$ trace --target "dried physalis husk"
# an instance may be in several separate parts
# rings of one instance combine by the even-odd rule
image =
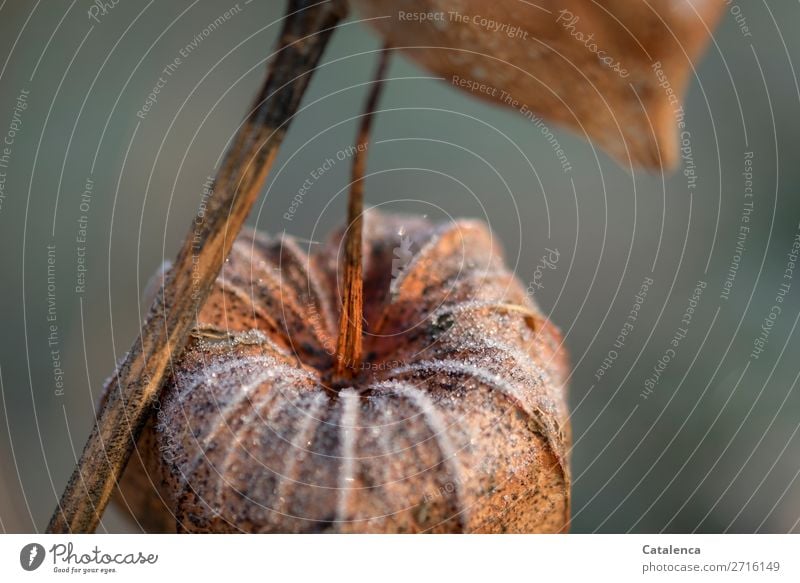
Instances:
[[[674,167],[678,157],[676,121],[692,67],[692,62],[705,47],[726,0],[538,0],[534,3],[517,0],[408,0],[400,3],[388,0],[353,0],[365,17],[369,17],[389,45],[400,48],[423,66],[473,95],[507,105],[530,117],[532,112],[570,128],[589,139],[595,140],[626,167],[631,163],[652,169]]]
[[[569,427],[566,403],[567,362],[558,331],[543,317],[503,261],[496,241],[482,222],[463,220],[436,226],[420,218],[388,216],[369,211],[364,232],[365,359],[351,386],[330,387],[337,319],[340,235],[308,257],[291,237],[269,238],[251,231],[240,236],[198,318],[197,326],[163,393],[158,410],[146,428],[121,484],[121,498],[146,530],[205,532],[557,532],[567,530],[569,517]]]

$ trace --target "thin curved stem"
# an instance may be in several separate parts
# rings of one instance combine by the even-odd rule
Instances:
[[[378,63],[357,136],[356,150],[353,158],[352,177],[348,203],[348,228],[345,235],[344,276],[343,287],[343,304],[340,318],[335,371],[335,382],[341,386],[353,379],[361,365],[362,353],[363,319],[363,206],[367,151],[375,112],[384,83],[383,79],[389,62],[389,47],[384,47]]]

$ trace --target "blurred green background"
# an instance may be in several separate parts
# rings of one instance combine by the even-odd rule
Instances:
[[[749,356],[776,299],[800,218],[800,163],[800,91],[794,65],[800,55],[800,4],[755,2],[737,6],[753,36],[745,37],[728,7],[709,51],[698,67],[685,104],[698,176],[698,188],[690,195],[684,175],[631,175],[579,137],[555,129],[574,170],[566,176],[546,139],[517,113],[472,100],[400,57],[392,62],[369,157],[368,204],[434,217],[469,216],[486,219],[502,240],[509,260],[524,283],[537,281],[536,300],[564,332],[574,368],[570,383],[573,431],[573,532],[800,531],[800,403],[797,323],[800,305],[800,281],[794,280],[759,358]],[[173,256],[197,207],[203,187],[261,82],[283,9],[283,2],[120,2],[95,22],[86,16],[91,3],[5,1],[0,4],[0,134],[7,134],[20,93],[28,92],[11,150],[0,208],[0,390],[0,529],[7,532],[42,531],[88,434],[101,385],[137,333],[142,316],[141,289],[162,260]],[[290,133],[250,223],[262,229],[319,241],[346,216],[342,190],[349,182],[350,166],[340,162],[315,183],[290,223],[282,217],[309,172],[351,142],[380,43],[363,24],[351,24],[338,31]],[[728,300],[719,298],[736,250],[744,198],[745,152],[752,152],[754,205],[739,266]],[[673,337],[698,280],[707,283],[687,334],[646,400],[641,394]],[[164,69],[198,35],[203,37],[165,84],[144,120],[136,116]],[[622,348],[613,346],[646,276],[654,279],[634,327]],[[100,529],[125,532],[133,527],[112,509]],[[559,250],[556,268],[536,271],[545,249]],[[202,29],[234,6],[234,13],[207,37]],[[613,349],[615,361],[598,380],[598,370]],[[85,291],[76,292],[80,264],[85,266]],[[62,380],[54,376],[54,357],[63,371]],[[75,241],[85,230],[86,245]]]

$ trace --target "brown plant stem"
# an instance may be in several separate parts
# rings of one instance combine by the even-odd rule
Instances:
[[[389,59],[389,49],[385,46],[381,53],[360,125],[357,136],[357,145],[353,160],[352,177],[348,202],[348,229],[345,236],[344,275],[343,288],[343,302],[339,325],[335,372],[335,384],[342,385],[353,379],[361,364],[363,327],[363,263],[362,259],[364,180],[366,169],[366,151],[368,147],[374,114],[380,95]]]
[[[268,76],[249,114],[237,133],[220,169],[202,221],[194,221],[174,264],[152,306],[138,338],[118,370],[80,459],[47,528],[48,533],[85,533],[94,531],[133,450],[175,356],[183,349],[189,332],[255,200],[315,69],[335,27],[346,14],[345,0],[289,0],[286,17]]]

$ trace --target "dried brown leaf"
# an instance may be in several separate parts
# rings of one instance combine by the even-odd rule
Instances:
[[[525,115],[528,111],[567,127],[600,144],[623,165],[639,165],[650,169],[675,167],[678,155],[676,121],[692,69],[692,63],[706,46],[725,0],[409,0],[402,2],[387,0],[352,0],[363,16],[368,17],[387,43],[404,50],[410,57],[447,81],[479,97],[513,107]]]

